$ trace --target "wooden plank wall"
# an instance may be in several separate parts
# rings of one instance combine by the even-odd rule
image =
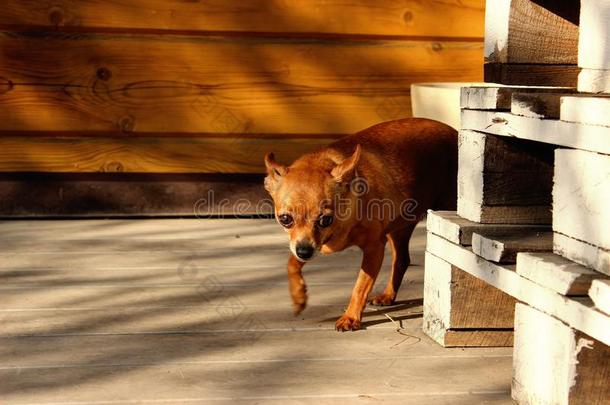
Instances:
[[[264,1],[242,2],[208,1],[197,2],[145,1],[38,1],[8,0],[0,13],[0,89],[1,171],[102,171],[118,169],[136,172],[261,172],[260,156],[267,149],[277,148],[280,158],[289,159],[328,140],[382,121],[409,115],[409,84],[424,81],[480,80],[481,74],[483,22],[483,1],[378,1]],[[248,157],[229,158],[233,151],[258,149]]]
[[[410,84],[420,81],[482,81],[484,16],[484,0],[382,0],[373,2],[364,0],[254,0],[245,2],[216,0],[180,2],[165,0],[102,1],[98,0],[6,0],[0,12],[0,172],[90,173],[95,172],[165,173],[262,173],[262,155],[273,149],[280,160],[288,162],[307,151],[378,122],[410,116]]]

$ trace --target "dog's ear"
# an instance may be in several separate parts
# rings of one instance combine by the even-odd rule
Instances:
[[[264,159],[267,171],[267,175],[264,181],[264,185],[266,190],[271,193],[275,190],[281,179],[287,172],[287,168],[275,161],[274,153],[267,153]]]
[[[361,148],[359,144],[357,144],[354,153],[349,157],[344,160],[332,169],[331,174],[335,179],[336,181],[340,182],[348,180],[354,172],[357,164],[359,160],[361,153]]]

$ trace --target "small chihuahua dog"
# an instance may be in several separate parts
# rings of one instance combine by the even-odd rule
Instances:
[[[360,328],[362,314],[369,294],[380,271],[387,241],[392,245],[393,257],[390,280],[382,293],[371,300],[372,305],[393,305],[405,272],[410,263],[409,240],[416,225],[428,209],[452,210],[456,207],[457,169],[457,132],[446,124],[426,119],[402,119],[379,124],[352,135],[347,136],[315,152],[304,155],[287,167],[276,162],[272,152],[264,156],[267,173],[264,186],[274,200],[276,218],[288,234],[290,241],[290,254],[287,267],[289,286],[295,315],[305,309],[307,301],[307,289],[302,273],[303,266],[319,252],[326,253],[337,252],[354,245],[364,251],[361,266],[346,312],[335,322],[337,331],[356,330]]]

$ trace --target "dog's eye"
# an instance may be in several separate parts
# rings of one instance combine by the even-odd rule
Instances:
[[[285,214],[281,214],[278,218],[279,223],[283,226],[287,228],[290,228],[293,224],[293,218],[291,215]]]
[[[322,215],[318,220],[318,225],[323,228],[331,225],[333,221],[333,216],[329,215]]]

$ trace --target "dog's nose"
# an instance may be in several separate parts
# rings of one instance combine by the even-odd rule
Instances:
[[[309,259],[313,256],[314,252],[314,248],[311,245],[304,243],[300,244],[297,244],[296,249],[296,253],[298,257],[299,258],[305,260]]]

